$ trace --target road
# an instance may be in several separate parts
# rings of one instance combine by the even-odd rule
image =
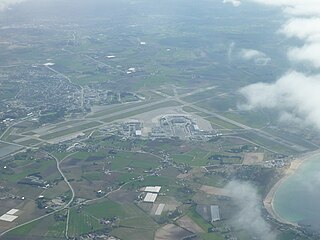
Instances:
[[[72,186],[67,179],[60,166],[62,162],[75,153],[70,154],[65,157],[60,161],[53,155],[47,152],[46,152],[48,155],[55,159],[56,163],[57,169],[70,189],[72,193],[71,199],[69,200],[67,204],[60,208],[50,213],[46,214],[34,219],[18,225],[1,233],[0,234],[0,238],[6,234],[18,228],[45,218],[52,215],[65,209],[68,209],[66,227],[65,232],[65,239],[69,239],[68,233],[69,227],[69,208],[72,203],[74,200],[75,196],[75,192]],[[116,189],[107,193],[102,197],[91,199],[81,203],[74,205],[74,207],[79,206],[83,204],[89,204],[107,197],[111,194],[121,190],[123,187],[129,184],[140,180],[136,179],[127,182],[123,184]],[[159,158],[163,160],[163,158],[157,155],[149,153],[150,154]],[[145,177],[153,175],[151,174],[147,174],[143,176]],[[147,155],[147,152],[143,152],[146,153]]]
[[[60,161],[53,155],[47,152],[46,152],[48,155],[55,159],[56,163],[57,169],[70,189],[72,193],[71,199],[70,199],[68,203],[59,209],[56,210],[50,213],[46,214],[34,219],[18,225],[5,231],[1,233],[0,232],[0,237],[1,237],[10,232],[18,228],[34,222],[37,221],[61,211],[61,210],[69,208],[69,207],[73,201],[75,196],[75,193],[73,188],[62,171],[60,167],[60,164],[67,158],[72,154],[69,155],[64,158]],[[66,236],[67,238],[67,235]]]
[[[13,127],[16,125],[17,125],[24,122],[25,121],[33,117],[33,116],[28,117],[30,116],[23,118],[22,117],[21,121],[19,121],[15,123],[10,126],[1,134],[0,139],[2,140],[6,140],[4,139],[3,138],[8,131]]]
[[[82,86],[80,85],[78,85],[74,84],[68,76],[60,72],[49,66],[45,65],[46,68],[55,73],[62,76],[64,78],[68,81],[70,85],[76,86],[80,88],[81,94],[80,93],[81,97],[79,98],[81,98],[80,103],[82,108],[84,105],[84,90]]]
[[[175,101],[180,103],[185,106],[189,106],[200,112],[204,113],[210,116],[214,117],[238,127],[244,131],[250,131],[256,134],[261,137],[291,149],[296,150],[298,146],[297,145],[279,137],[273,135],[260,129],[253,128],[244,124],[221,115],[213,111],[208,110],[193,103],[182,100],[185,97],[189,96],[210,90],[215,88],[215,86],[211,86],[213,87],[201,88],[191,92],[180,95],[176,94],[172,96],[166,94],[158,91],[152,91],[165,98],[151,102],[147,102],[140,105],[129,108],[111,113],[98,117],[88,117],[85,119],[90,119],[94,121],[98,121],[102,123],[101,125],[86,129],[86,131],[92,131],[99,128],[104,127],[115,121],[120,120],[118,119],[108,122],[102,121],[102,120],[119,116],[128,113],[140,110],[154,106],[171,101]],[[71,81],[68,77],[61,73],[48,66],[46,67],[54,72],[63,76],[70,81]],[[40,139],[39,137],[27,136],[31,139],[39,140],[43,142],[50,142]],[[6,134],[9,129],[8,129],[2,134],[1,138]]]
[[[157,91],[153,91],[157,94],[165,98],[156,101],[143,103],[144,104],[119,111],[107,114],[100,117],[91,117],[93,118],[88,117],[85,119],[90,119],[94,121],[98,121],[102,123],[102,125],[86,129],[86,131],[92,131],[99,128],[104,127],[115,121],[118,121],[118,119],[110,122],[106,122],[102,121],[104,119],[116,117],[124,114],[140,110],[154,106],[171,101],[175,101],[180,103],[185,106],[189,106],[200,112],[204,113],[210,116],[214,117],[238,127],[245,131],[250,131],[256,134],[261,137],[291,149],[296,150],[296,144],[290,142],[279,137],[275,136],[260,129],[253,128],[244,124],[228,118],[221,115],[213,111],[208,110],[193,103],[182,100],[182,98],[203,92],[210,90],[215,88],[215,86],[211,86],[213,87],[201,88],[191,92],[179,95],[171,96],[164,93]],[[67,78],[68,77],[50,67],[47,67],[58,74],[61,74]],[[32,139],[36,139],[45,142],[49,141],[44,141],[38,137],[28,136]],[[1,134],[4,135],[5,133]]]
[[[166,98],[150,102],[143,103],[142,105],[136,106],[130,108],[115,112],[104,115],[100,117],[87,117],[86,120],[98,121],[102,123],[102,125],[97,126],[85,129],[85,131],[91,131],[110,125],[110,123],[120,120],[118,119],[109,122],[105,122],[101,120],[104,119],[116,117],[121,115],[124,114],[136,111],[151,107],[160,104],[172,101],[177,100],[176,97],[170,96],[166,97]],[[211,89],[216,88],[214,87],[209,87],[207,88],[201,88],[189,93],[184,94],[180,95],[180,97],[184,97],[210,90]],[[34,139],[42,142],[49,143],[50,143],[50,140],[44,140],[38,137],[30,136],[25,135],[27,136],[24,137],[29,137],[30,139]],[[66,134],[66,136],[71,135],[76,133],[75,131],[74,133]],[[96,113],[99,114],[99,112]]]
[[[48,153],[49,155],[55,159],[56,163],[57,169],[63,178],[65,182],[68,186],[72,193],[71,199],[69,201],[64,207],[65,209],[69,207],[72,203],[74,200],[75,196],[75,192],[72,186],[61,169],[60,166],[62,162],[70,156],[74,154],[74,153],[68,155],[61,160],[61,161],[53,155]],[[68,235],[69,219],[69,208],[68,210],[67,217],[67,221],[66,225],[65,234],[66,239],[69,239]]]

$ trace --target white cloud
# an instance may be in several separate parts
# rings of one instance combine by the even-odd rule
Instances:
[[[313,17],[311,18],[293,18],[287,21],[282,27],[280,31],[280,32],[284,34],[288,37],[295,37],[304,40],[310,41],[314,41],[319,40],[320,32],[320,18]]]
[[[267,108],[278,110],[280,121],[289,121],[297,124],[310,125],[315,127],[320,131],[320,110],[319,106],[320,98],[320,75],[309,75],[292,71],[286,74],[275,82],[270,84],[262,83],[258,83],[250,85],[240,90],[247,102],[239,107],[244,109]],[[289,60],[294,63],[298,63],[308,64],[315,71],[320,70],[320,4],[319,0],[247,0],[245,1],[280,7],[287,20],[280,28],[279,32],[289,38],[296,38],[301,40],[302,44],[288,48],[287,55]]]
[[[288,53],[288,57],[291,61],[300,62],[305,62],[310,64],[314,67],[316,68],[320,68],[320,42],[315,43],[307,44],[301,47],[298,47],[290,49]]]
[[[293,71],[288,73],[274,83],[269,84],[265,83],[256,83],[243,88],[240,91],[246,99],[246,103],[240,106],[240,108],[247,110],[258,108],[266,108],[275,109],[279,111],[282,120],[291,120],[296,123],[300,121],[316,127],[320,130],[320,110],[319,106],[320,98],[320,75],[314,76],[307,76],[304,74]]]
[[[247,60],[251,60],[259,57],[264,57],[265,55],[265,54],[257,50],[251,49],[242,49],[240,53],[241,57]]]
[[[320,68],[320,17],[313,17],[309,18],[294,18],[290,19],[284,24],[280,30],[280,32],[284,34],[288,37],[295,37],[304,41],[306,43],[301,47],[295,47],[288,50],[288,56],[289,60],[296,62],[304,62],[308,63],[315,68]]]
[[[243,60],[248,60],[248,61],[252,60],[258,65],[265,65],[269,63],[270,63],[271,59],[264,53],[260,51],[252,49],[242,49],[239,54],[241,58],[245,59]]]
[[[7,9],[11,6],[18,3],[24,2],[27,0],[0,0],[0,11],[2,11]]]
[[[235,43],[233,42],[231,43],[230,44],[227,51],[227,55],[229,62],[231,60],[233,52],[235,47]]]
[[[232,224],[236,229],[240,230],[244,229],[253,235],[253,237],[257,237],[262,240],[276,240],[276,234],[272,230],[269,224],[264,220],[262,216],[261,209],[262,202],[259,195],[257,194],[257,190],[251,185],[244,182],[232,181],[226,186],[226,190],[231,193],[231,197],[234,202],[240,210],[236,216],[232,220]]]
[[[223,3],[230,3],[235,7],[237,7],[241,5],[241,1],[239,0],[223,0]]]
[[[319,0],[247,0],[249,1],[267,5],[282,7],[285,13],[292,15],[303,16],[317,15],[320,14],[320,9]]]

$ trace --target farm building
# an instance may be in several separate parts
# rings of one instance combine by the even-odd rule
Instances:
[[[144,191],[146,192],[155,193],[159,193],[161,189],[161,186],[146,186]]]
[[[155,214],[156,216],[160,216],[162,213],[165,207],[165,204],[159,204],[156,210]]]
[[[1,216],[0,217],[0,221],[12,222],[19,217],[13,214],[16,214],[19,210],[17,209],[12,209],[10,210],[6,213]]]
[[[154,203],[158,195],[154,193],[147,193],[144,199],[144,202]]]
[[[209,222],[213,222],[221,220],[220,215],[220,213],[219,206],[215,205],[197,205],[196,210],[199,215],[204,219]]]

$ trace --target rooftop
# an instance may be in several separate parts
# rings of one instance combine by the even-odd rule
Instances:
[[[147,193],[144,199],[144,202],[147,202],[154,203],[158,195],[154,193]]]
[[[161,186],[147,186],[144,191],[147,192],[155,193],[159,193],[161,189]]]
[[[1,216],[0,219],[1,221],[12,222],[19,217],[17,216],[7,214],[5,214]]]

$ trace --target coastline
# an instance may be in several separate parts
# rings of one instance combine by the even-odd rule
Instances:
[[[301,164],[302,164],[312,158],[320,154],[320,150],[316,150],[318,151],[311,152],[306,154],[306,155],[299,157],[295,159],[290,163],[290,167],[285,171],[284,175],[280,180],[276,182],[270,190],[265,198],[264,197],[263,204],[264,206],[267,211],[273,218],[282,223],[291,225],[296,227],[299,226],[297,223],[290,222],[280,217],[275,210],[273,204],[275,195],[280,186],[292,175],[300,168]]]

